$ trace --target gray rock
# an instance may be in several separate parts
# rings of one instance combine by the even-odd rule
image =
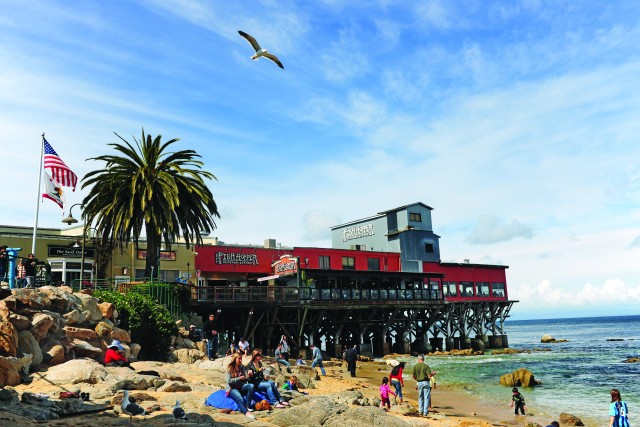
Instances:
[[[380,408],[376,407],[368,406],[366,407],[348,407],[345,411],[334,414],[323,424],[323,427],[359,427],[363,426],[380,427],[410,427],[410,424],[398,417],[390,415]]]
[[[54,366],[50,368],[42,375],[42,379],[36,380],[57,385],[77,384],[82,383],[95,384],[104,380],[107,376],[106,368],[95,361],[91,359],[74,359],[59,365]]]
[[[274,424],[285,427],[300,425],[301,420],[304,420],[305,425],[312,426],[323,426],[328,419],[332,417],[335,413],[343,412],[349,408],[345,405],[336,403],[327,397],[321,397],[307,401],[300,405],[296,405],[285,411],[276,412],[273,418]],[[359,424],[360,427],[367,424]]]
[[[32,365],[35,366],[40,365],[43,361],[43,354],[40,347],[38,343],[31,333],[30,331],[24,330],[18,333],[18,351],[22,354],[30,354],[33,356],[32,361]]]
[[[18,331],[26,330],[27,329],[31,326],[31,322],[28,317],[15,313],[11,313],[9,316],[9,320],[14,326]]]

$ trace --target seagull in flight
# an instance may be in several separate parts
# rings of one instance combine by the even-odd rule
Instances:
[[[270,53],[265,49],[261,48],[257,41],[250,35],[242,31],[238,31],[241,37],[248,41],[256,52],[251,58],[252,60],[256,60],[262,57],[269,59],[275,63],[281,68],[284,69],[284,67],[278,58],[274,55]]]
[[[173,415],[175,419],[176,420],[180,419],[185,421],[188,420],[188,419],[185,412],[180,406],[180,402],[177,400],[173,408]]]
[[[140,415],[147,415],[147,412],[143,408],[136,404],[130,402],[129,397],[129,392],[125,390],[124,393],[124,397],[122,401],[121,408],[124,413],[130,416],[129,424],[131,424],[133,416]]]

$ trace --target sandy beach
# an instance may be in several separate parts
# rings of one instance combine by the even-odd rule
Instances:
[[[402,415],[406,410],[406,404],[417,406],[417,394],[414,380],[405,376],[405,405],[404,409],[393,405],[390,414],[399,417],[415,426],[461,427],[476,426],[482,427],[499,426],[526,426],[535,423],[545,426],[550,420],[538,419],[533,415],[515,417],[506,400],[504,406],[496,407],[484,404],[474,397],[462,391],[450,389],[446,384],[439,384],[433,395],[434,411],[428,418]],[[313,396],[321,396],[348,390],[361,392],[364,396],[374,400],[379,394],[378,390],[382,376],[388,376],[390,369],[383,361],[358,362],[357,375],[354,379],[346,370],[346,365],[336,361],[327,363],[327,375],[315,382],[315,389],[306,390]],[[112,409],[103,412],[92,414],[86,414],[48,421],[46,425],[57,426],[106,426],[127,425],[128,417],[116,414]],[[206,412],[199,415],[207,418],[193,419],[195,425],[207,425],[207,419],[215,420],[216,426],[246,425],[275,425],[270,422],[274,413],[263,415],[254,421],[237,414],[225,414],[214,408],[207,408]],[[134,425],[164,426],[172,422],[169,403],[174,399],[182,399],[181,393],[160,394],[149,391],[150,395],[156,395],[161,408],[144,419],[133,419]],[[42,425],[42,422],[33,421],[0,412],[0,424],[5,425],[12,423],[28,426]],[[205,399],[207,392],[190,393],[191,397],[195,394]],[[19,386],[17,390],[22,391],[29,387]]]

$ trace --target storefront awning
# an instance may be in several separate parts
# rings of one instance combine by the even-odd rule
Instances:
[[[280,277],[280,275],[273,275],[269,276],[263,277],[257,279],[258,283],[259,282],[265,281],[272,280],[276,279]]]

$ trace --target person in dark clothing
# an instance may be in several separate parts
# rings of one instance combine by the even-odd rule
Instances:
[[[194,342],[198,342],[202,340],[202,330],[198,329],[197,329],[195,325],[190,325],[189,332],[189,339]]]
[[[0,281],[4,281],[7,273],[8,263],[8,255],[6,250],[8,246],[4,245],[0,247]]]
[[[515,413],[517,416],[520,410],[522,415],[525,415],[525,409],[526,407],[525,400],[522,394],[519,392],[517,386],[512,389],[513,394],[512,396],[512,400],[510,406],[513,407],[515,403]]]
[[[37,259],[34,254],[29,254],[27,259],[22,259],[22,264],[24,268],[27,282],[27,287],[35,287],[35,279],[37,266],[43,263]]]
[[[356,362],[358,358],[358,355],[356,346],[354,344],[354,346],[346,351],[345,359],[347,363],[347,369],[350,373],[351,377],[355,377],[356,375]]]
[[[208,320],[204,323],[203,327],[203,331],[204,339],[207,339],[208,345],[208,356],[210,360],[214,360],[217,356],[218,346],[218,335],[216,323],[215,318],[215,314],[211,313]]]

